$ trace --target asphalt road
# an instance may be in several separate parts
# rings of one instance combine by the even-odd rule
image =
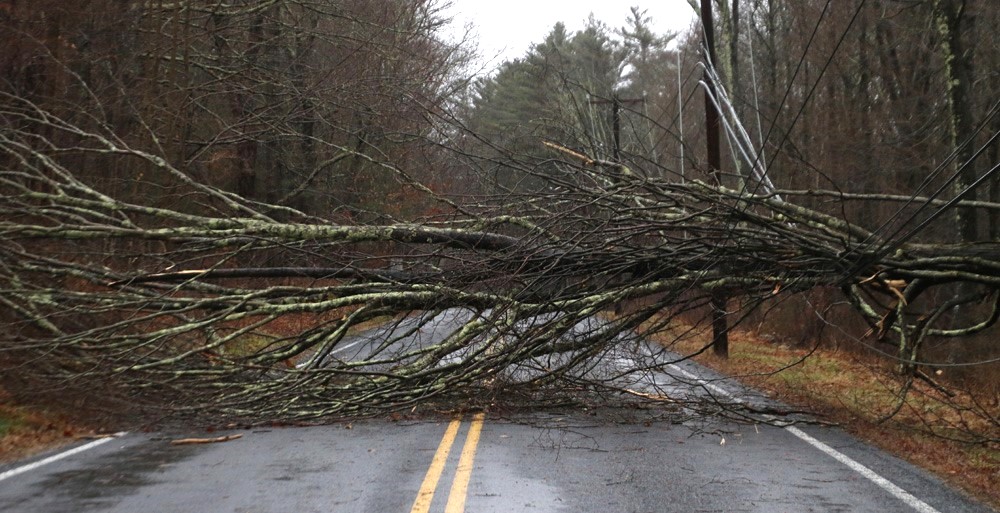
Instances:
[[[972,512],[994,511],[969,499],[926,472],[860,442],[836,429],[814,426],[739,425],[669,409],[608,408],[591,411],[539,412],[509,417],[493,412],[402,421],[374,420],[314,427],[259,429],[229,432],[128,434],[78,445],[73,451],[48,454],[0,468],[0,511],[7,513],[108,512],[488,512],[492,511],[585,512]],[[741,401],[756,401],[754,394],[731,383],[711,380],[708,371],[687,363],[633,380]],[[227,442],[201,445],[171,445],[169,441],[186,437],[215,437],[228,434],[243,436]],[[364,340],[350,347],[364,354]]]
[[[243,431],[240,439],[209,445],[171,446],[168,439],[206,433],[129,434],[31,470],[0,480],[0,511],[13,512],[326,512],[459,511],[463,511],[614,512],[864,512],[986,512],[992,510],[966,499],[930,475],[829,428],[804,428],[811,436],[904,491],[901,497],[784,429],[770,426],[715,426],[718,432],[705,432],[702,425],[675,424],[651,411],[601,411],[566,414],[538,414],[512,419],[490,416],[408,422],[368,421],[344,425]],[[478,439],[469,434],[479,428]]]

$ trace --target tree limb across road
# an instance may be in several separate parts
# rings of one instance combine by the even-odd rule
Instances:
[[[22,103],[17,130],[9,119],[0,142],[7,165],[0,174],[0,258],[5,324],[4,361],[45,386],[97,386],[108,399],[187,414],[286,420],[393,410],[455,397],[529,397],[541,390],[578,389],[580,385],[615,388],[615,376],[587,373],[611,352],[681,322],[695,326],[715,290],[738,299],[738,308],[727,316],[734,322],[770,299],[818,287],[838,287],[872,324],[873,336],[904,345],[899,357],[915,369],[920,362],[916,344],[928,334],[959,336],[993,325],[998,308],[967,327],[938,327],[938,317],[955,302],[943,301],[929,318],[913,319],[906,309],[928,290],[965,282],[982,288],[965,302],[996,301],[1000,275],[998,244],[901,244],[836,217],[774,197],[692,181],[684,184],[630,174],[608,187],[597,170],[562,161],[561,192],[526,197],[520,213],[493,212],[486,197],[460,211],[415,223],[345,224],[326,221],[281,206],[255,203],[191,179],[165,160]],[[184,202],[170,206],[90,185],[63,155],[70,153],[134,160],[186,192]],[[435,329],[433,313],[459,308],[475,313],[437,338],[421,344],[411,334]],[[343,350],[360,327],[397,326],[368,341],[366,350],[348,358]],[[33,135],[45,129],[58,133],[43,140]]]
[[[858,5],[812,19],[819,5],[780,2],[741,22],[763,24],[731,31],[733,53],[750,43],[772,72],[758,81],[736,55],[719,55],[732,71],[698,64],[696,39],[655,34],[638,10],[621,33],[596,22],[573,34],[561,24],[522,58],[475,79],[473,54],[442,32],[448,17],[438,1],[309,0],[155,3],[7,2],[0,13],[0,318],[0,386],[21,398],[106,410],[261,421],[285,421],[505,403],[530,405],[653,397],[717,406],[710,394],[686,395],[658,380],[676,360],[707,350],[713,337],[787,307],[812,290],[829,301],[808,314],[900,371],[903,399],[913,379],[930,380],[942,366],[974,367],[997,359],[994,340],[985,336],[1000,316],[1000,245],[988,221],[1000,219],[996,131],[1000,110],[986,75],[976,103],[951,94],[952,77],[931,75],[974,54],[943,56],[926,44],[927,11]],[[709,171],[700,152],[701,116],[691,115],[693,97],[718,111],[729,155]],[[829,35],[798,42],[781,27],[813,26]],[[865,46],[889,44],[891,33],[905,58]],[[681,356],[655,342],[676,348],[693,339],[702,344]],[[804,314],[785,311],[790,324],[805,323]],[[784,78],[776,70],[815,70]],[[739,117],[759,114],[756,130]],[[914,85],[901,70],[926,76]]]

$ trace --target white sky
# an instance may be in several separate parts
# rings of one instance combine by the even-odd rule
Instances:
[[[583,28],[590,13],[613,29],[623,27],[630,16],[630,7],[638,5],[652,18],[654,32],[661,34],[670,31],[682,31],[688,28],[696,14],[686,0],[451,0],[451,8],[445,12],[455,17],[453,31],[460,33],[464,25],[471,22],[474,38],[477,33],[481,53],[493,67],[503,61],[523,56],[533,43],[541,42],[555,24],[561,21],[565,23],[570,33]],[[493,55],[499,55],[498,59],[492,60]]]

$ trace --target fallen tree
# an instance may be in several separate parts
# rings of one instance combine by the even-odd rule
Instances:
[[[682,324],[701,331],[714,292],[731,298],[730,326],[768,300],[819,287],[837,287],[872,327],[868,336],[885,342],[911,376],[919,373],[922,340],[930,336],[962,337],[994,326],[1000,309],[1000,244],[932,244],[911,242],[909,232],[891,237],[796,203],[796,194],[848,200],[898,201],[926,211],[903,226],[923,226],[957,206],[996,210],[1000,204],[931,198],[844,197],[836,191],[773,191],[767,194],[691,181],[679,184],[618,164],[569,157],[557,149],[543,178],[551,187],[518,196],[518,210],[485,195],[460,200],[423,191],[447,208],[435,216],[413,221],[378,224],[336,223],[283,206],[258,203],[195,180],[164,156],[133,147],[110,131],[81,127],[21,98],[6,95],[0,139],[3,167],[0,171],[0,283],[5,329],[2,350],[5,380],[49,391],[84,390],[107,401],[182,414],[286,420],[373,413],[458,398],[486,403],[503,398],[561,397],[585,387],[649,397],[650,391],[632,390],[622,377],[682,358],[662,351],[640,351],[649,337]],[[99,166],[124,161],[177,191],[173,205],[90,184],[73,165]],[[966,326],[945,326],[943,320],[957,304],[990,302],[986,315]],[[932,290],[967,284],[974,293],[917,304]],[[403,183],[419,188],[402,169],[383,163]],[[625,368],[604,365],[624,353],[633,359]],[[437,330],[433,339],[416,335]]]

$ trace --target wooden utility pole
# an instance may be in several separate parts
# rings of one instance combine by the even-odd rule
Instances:
[[[722,183],[720,174],[721,162],[719,122],[719,113],[715,106],[714,99],[716,92],[714,82],[709,75],[708,66],[715,67],[717,63],[717,57],[715,48],[713,14],[710,0],[701,0],[701,16],[703,24],[704,47],[706,52],[705,91],[705,112],[707,143],[707,157],[711,173],[717,185]]]
[[[714,82],[709,75],[708,66],[714,68],[717,64],[717,57],[715,49],[713,16],[711,0],[701,0],[701,15],[704,33],[704,45],[706,53],[705,92],[705,115],[706,127],[707,155],[710,171],[717,185],[721,185],[721,172],[720,127],[719,114],[714,101],[716,94]],[[716,355],[727,358],[729,353],[728,334],[728,323],[726,317],[726,310],[728,303],[728,298],[724,292],[714,289],[711,293],[712,322],[713,332],[713,350]]]
[[[593,99],[589,102],[594,105],[603,104],[612,104],[612,110],[613,148],[613,161],[616,163],[621,163],[620,153],[621,149],[620,134],[621,128],[621,108],[623,104],[637,104],[646,101],[642,98],[624,99],[620,98],[617,94],[613,94],[612,99]]]

